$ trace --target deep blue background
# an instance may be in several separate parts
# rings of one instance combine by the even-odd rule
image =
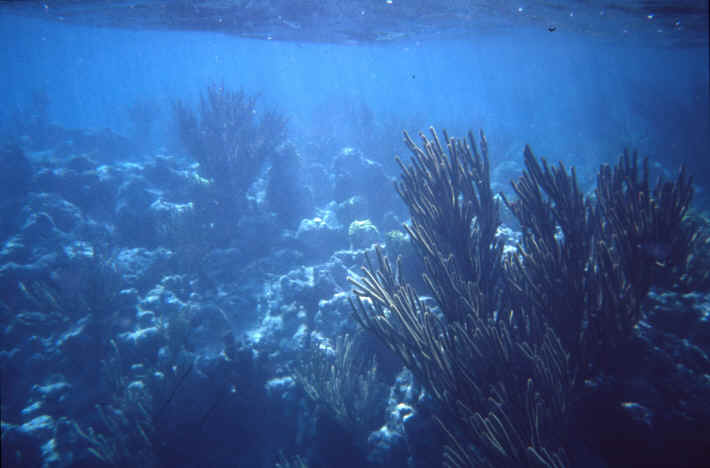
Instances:
[[[562,32],[517,30],[461,40],[399,42],[369,45],[341,45],[250,40],[208,33],[98,29],[3,15],[0,20],[2,46],[0,56],[1,119],[8,119],[15,106],[23,107],[34,89],[45,89],[50,97],[50,120],[69,128],[109,128],[126,135],[129,131],[127,108],[137,99],[153,98],[163,109],[164,124],[168,123],[170,101],[179,98],[193,102],[209,82],[224,82],[226,86],[261,94],[262,108],[275,107],[290,116],[292,138],[332,130],[325,107],[344,100],[368,105],[376,117],[406,126],[414,119],[422,125],[435,125],[459,134],[469,128],[485,128],[491,140],[499,143],[498,158],[528,142],[537,152],[581,166],[613,159],[623,146],[630,145],[668,165],[703,157],[708,125],[708,57],[706,48],[681,49],[651,46],[645,48]],[[165,124],[158,144],[169,135]]]

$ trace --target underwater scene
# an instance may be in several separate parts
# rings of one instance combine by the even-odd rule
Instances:
[[[2,467],[242,467],[246,468],[703,467],[710,465],[710,130],[708,0],[301,0],[0,1],[0,374]]]

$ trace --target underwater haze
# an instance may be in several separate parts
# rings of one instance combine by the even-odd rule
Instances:
[[[710,44],[707,1],[344,0],[340,1],[48,1],[0,1],[0,334],[2,466],[57,467],[139,466],[152,467],[551,467],[704,466],[710,431]]]

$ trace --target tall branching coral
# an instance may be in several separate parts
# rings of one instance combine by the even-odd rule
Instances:
[[[511,202],[504,198],[506,204],[518,219],[523,229],[523,239],[516,256],[506,263],[507,278],[518,309],[534,311],[554,328],[571,354],[571,361],[583,379],[605,369],[613,358],[615,349],[627,341],[642,315],[642,307],[651,287],[676,283],[689,271],[693,252],[706,237],[686,216],[692,196],[691,180],[682,168],[675,182],[658,181],[654,190],[649,187],[647,161],[640,174],[636,155],[624,154],[616,166],[601,166],[594,197],[586,196],[579,190],[574,169],[569,171],[561,164],[551,168],[543,158],[539,163],[528,146],[524,153],[526,169],[519,181],[512,184],[519,200]]]
[[[404,136],[405,142],[413,155],[412,166],[408,167],[397,157],[397,161],[402,170],[401,179],[396,185],[396,189],[409,208],[412,226],[405,226],[425,263],[426,271],[425,280],[434,293],[448,319],[458,320],[464,318],[473,306],[487,316],[496,308],[497,295],[481,291],[495,291],[500,281],[502,242],[495,236],[500,223],[499,206],[490,187],[487,140],[481,131],[479,144],[470,132],[468,141],[450,138],[444,130],[446,152],[433,128],[432,140],[421,134],[422,146],[417,146],[405,131]],[[448,277],[448,281],[435,281],[440,276]],[[465,297],[476,304],[460,302]]]
[[[266,159],[274,156],[277,147],[286,139],[286,119],[275,111],[264,112],[262,119],[258,119],[257,106],[257,98],[241,90],[233,91],[211,83],[200,97],[199,116],[180,101],[175,102],[173,108],[180,138],[188,151],[200,164],[200,170],[203,175],[213,180],[215,185],[221,193],[232,198],[237,205],[242,202],[248,188],[255,180],[261,170]]]
[[[567,362],[568,356],[553,331],[530,313],[513,313],[505,307],[502,244],[495,234],[500,223],[498,207],[490,188],[487,145],[483,134],[479,146],[470,134],[468,142],[445,137],[446,152],[432,128],[432,140],[422,136],[422,147],[416,146],[405,132],[405,141],[414,155],[412,168],[402,164],[402,179],[397,188],[410,210],[412,225],[406,227],[426,266],[425,280],[434,293],[438,307],[429,306],[402,277],[398,261],[395,269],[378,249],[378,265],[366,264],[361,278],[353,278],[355,299],[352,303],[355,316],[364,328],[376,334],[426,386],[446,412],[440,421],[452,439],[444,457],[448,466],[510,466],[563,465],[566,457],[562,445],[561,428],[567,406],[567,393],[572,384]]]
[[[599,210],[587,199],[578,187],[574,168],[569,171],[561,164],[556,167],[549,167],[545,160],[539,163],[527,145],[524,151],[526,169],[518,182],[513,182],[513,188],[519,199],[511,203],[502,195],[507,206],[520,222],[523,230],[522,242],[518,247],[518,254],[506,260],[506,277],[515,309],[539,315],[561,336],[564,347],[572,353],[574,363],[580,362],[583,353],[580,348],[586,324],[589,319],[589,306],[598,295],[599,284],[596,280],[594,257],[595,241],[600,230]]]
[[[602,166],[599,173],[597,187],[595,193],[605,219],[606,240],[611,245],[625,275],[641,296],[645,295],[650,287],[657,285],[689,291],[706,282],[707,271],[701,272],[694,268],[694,254],[700,252],[708,236],[688,214],[693,195],[692,179],[682,167],[675,181],[666,181],[659,178],[653,188],[649,182],[648,160],[644,158],[640,169],[637,154],[625,151],[615,166]]]
[[[462,322],[444,320],[439,313],[418,297],[416,291],[402,280],[399,268],[395,271],[389,261],[378,248],[379,265],[376,270],[369,262],[360,279],[351,278],[356,297],[352,304],[355,316],[364,328],[376,334],[426,386],[435,400],[442,404],[445,413],[440,422],[452,441],[446,449],[445,460],[447,466],[538,466],[541,460],[548,466],[563,466],[566,455],[561,446],[568,395],[572,382],[567,363],[568,356],[553,331],[547,327],[540,337],[521,329],[522,321],[512,315],[500,320],[483,317],[474,310]]]
[[[399,258],[394,267],[378,248],[377,266],[368,259],[361,278],[349,278],[355,287],[352,306],[356,320],[397,354],[445,410],[440,422],[452,440],[443,457],[447,466],[537,466],[560,467],[568,464],[565,439],[570,405],[583,389],[582,381],[605,371],[642,316],[643,302],[653,284],[678,284],[702,274],[696,259],[699,246],[707,244],[708,237],[686,215],[692,195],[691,179],[682,171],[675,182],[659,182],[649,190],[647,169],[639,176],[637,162],[626,154],[615,168],[601,167],[595,198],[581,191],[574,170],[540,161],[525,147],[525,173],[512,185],[519,199],[505,203],[522,225],[523,235],[516,254],[504,257],[496,232],[500,222],[498,207],[490,189],[487,142],[482,134],[479,146],[469,134],[469,142],[450,138],[444,132],[446,152],[433,129],[431,140],[422,135],[422,146],[417,146],[405,132],[405,141],[413,155],[412,167],[401,163],[402,177],[396,187],[411,212],[411,226],[406,227],[425,264],[425,282],[432,289],[437,305],[428,304],[402,277]]]

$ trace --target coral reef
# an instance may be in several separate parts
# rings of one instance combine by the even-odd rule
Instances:
[[[489,178],[488,143],[484,137],[405,139],[415,157],[393,191],[381,165],[366,151],[345,148],[331,159],[281,144],[243,195],[250,207],[234,221],[222,207],[235,199],[192,159],[175,153],[120,158],[119,142],[112,134],[61,130],[49,141],[26,139],[27,145],[5,149],[5,201],[0,256],[1,341],[3,466],[361,466],[415,467],[448,466],[631,466],[691,466],[694,458],[703,461],[710,374],[708,300],[708,222],[688,207],[692,188],[687,173],[656,185],[648,184],[644,163],[631,157],[601,171],[597,192],[583,191],[567,168],[547,166],[529,152],[527,170],[506,203],[495,195]],[[370,261],[366,274],[356,281],[361,300],[350,305],[348,276]],[[394,231],[405,215],[398,193],[410,203],[411,225]],[[224,246],[215,241],[214,222],[223,223]],[[642,272],[624,258],[628,251],[648,268]],[[374,333],[362,334],[351,312],[354,304],[359,322]],[[507,226],[518,215],[521,233]],[[287,176],[295,186],[280,184]]]
[[[642,317],[642,303],[661,276],[666,284],[675,284],[699,269],[690,268],[698,246],[707,244],[707,236],[685,216],[692,196],[691,181],[682,169],[675,182],[658,182],[654,190],[649,190],[647,170],[639,177],[636,159],[625,155],[615,168],[601,167],[595,199],[582,194],[574,171],[539,163],[528,146],[524,151],[526,171],[513,186],[519,200],[502,199],[522,225],[523,237],[514,254],[504,256],[497,230],[500,224],[499,208],[490,187],[487,143],[482,133],[479,145],[470,133],[468,142],[444,136],[446,152],[433,128],[431,140],[423,135],[421,148],[405,133],[405,141],[413,155],[412,165],[403,167],[398,191],[410,210],[411,225],[405,226],[425,265],[424,280],[436,299],[436,305],[427,304],[402,276],[399,258],[395,268],[379,249],[377,267],[368,259],[361,278],[350,277],[356,298],[350,302],[357,322],[380,338],[422,382],[442,408],[441,425],[451,441],[443,456],[446,466],[565,466],[578,459],[569,437],[572,408],[585,390],[585,382],[614,371],[612,362],[620,348],[631,341],[631,333]]]

